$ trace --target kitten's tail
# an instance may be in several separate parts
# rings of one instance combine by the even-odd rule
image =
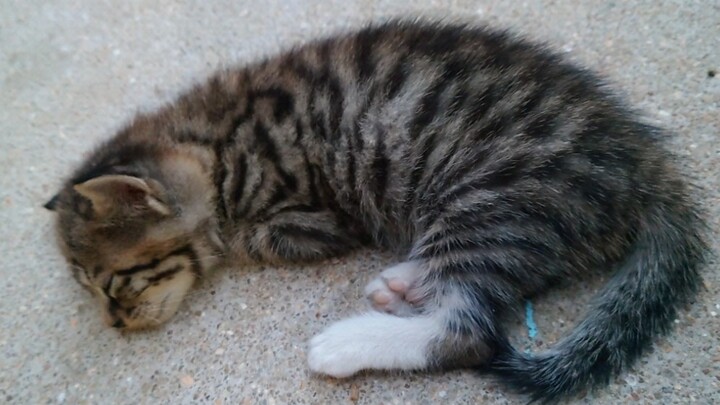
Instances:
[[[573,331],[547,352],[531,355],[521,353],[507,343],[502,343],[490,366],[490,371],[520,391],[529,395],[532,400],[547,403],[568,395],[575,394],[583,388],[607,384],[611,377],[632,364],[651,344],[655,336],[665,333],[671,328],[678,308],[692,298],[701,282],[698,270],[707,250],[702,237],[702,222],[691,208],[680,202],[656,206],[642,221],[634,249],[618,267],[618,271],[594,299],[587,315]]]

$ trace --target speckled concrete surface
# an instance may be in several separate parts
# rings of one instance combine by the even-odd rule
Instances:
[[[137,110],[153,108],[219,66],[271,53],[298,41],[383,16],[417,13],[473,19],[515,28],[551,44],[606,75],[652,120],[678,133],[673,145],[687,160],[687,170],[697,179],[712,229],[720,229],[720,77],[708,73],[720,70],[720,4],[716,1],[615,1],[479,2],[458,0],[421,2],[391,1],[215,1],[181,5],[173,1],[38,1],[0,0],[0,208],[2,265],[0,269],[0,402],[21,404],[52,403],[209,403],[214,404],[353,403],[521,403],[523,398],[509,393],[490,379],[464,370],[442,374],[366,374],[343,382],[309,375],[305,363],[305,341],[332,321],[367,308],[360,295],[365,282],[393,259],[371,250],[320,265],[300,268],[228,269],[201,283],[172,322],[155,331],[123,334],[103,326],[88,294],[71,280],[51,237],[51,215],[40,208],[70,169],[94,143],[108,136]],[[605,389],[576,400],[580,403],[720,403],[720,280],[714,260],[705,271],[705,290],[677,321],[676,333],[656,344],[655,351]],[[535,304],[539,336],[531,343],[517,320],[516,343],[539,350],[551,344],[576,321],[598,282],[552,293]],[[711,242],[717,252],[718,238],[714,232]]]

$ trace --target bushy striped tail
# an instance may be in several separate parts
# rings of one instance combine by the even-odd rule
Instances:
[[[573,331],[547,352],[531,355],[521,353],[506,343],[502,343],[489,369],[511,386],[528,395],[533,401],[550,402],[579,392],[584,388],[607,384],[611,378],[634,363],[651,345],[655,337],[670,331],[679,308],[693,297],[701,281],[698,271],[707,250],[702,237],[702,222],[688,206],[657,207],[647,215],[638,231],[635,250],[619,265],[618,271],[595,298],[587,315]]]

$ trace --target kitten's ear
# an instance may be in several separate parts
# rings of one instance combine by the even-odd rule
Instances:
[[[59,198],[59,194],[57,194],[51,198],[48,202],[43,205],[44,208],[50,211],[55,211],[57,207],[57,205]]]
[[[140,178],[126,175],[104,175],[86,181],[74,186],[74,190],[92,202],[93,209],[100,217],[121,209],[148,209],[164,216],[172,214],[170,208],[159,198],[157,190],[159,185],[154,182],[154,188],[145,180]]]

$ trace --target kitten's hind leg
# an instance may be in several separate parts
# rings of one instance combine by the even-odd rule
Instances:
[[[377,312],[369,313],[339,321],[311,340],[308,358],[310,368],[313,372],[339,377],[346,377],[366,369],[391,370],[413,370],[480,365],[493,354],[488,342],[494,341],[489,335],[496,331],[493,309],[490,305],[478,305],[477,297],[461,286],[451,283],[444,282],[440,285],[425,286],[430,294],[423,305],[422,314],[406,317]]]
[[[422,277],[421,261],[408,261],[400,263],[385,270],[365,287],[365,295],[376,310],[389,313],[400,316],[408,316],[420,313],[419,307],[423,299],[424,295],[419,283]]]

